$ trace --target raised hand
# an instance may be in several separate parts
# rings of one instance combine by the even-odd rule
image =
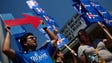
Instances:
[[[10,26],[6,25],[5,24],[5,28],[6,32],[10,32]]]

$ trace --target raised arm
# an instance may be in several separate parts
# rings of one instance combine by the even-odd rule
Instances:
[[[9,57],[7,58],[14,59],[15,55],[15,53],[13,49],[11,49],[10,44],[10,39],[11,37],[10,32],[9,28],[10,29],[7,25],[5,28],[6,32],[6,36],[4,41],[2,45],[2,50],[4,54],[8,56]]]
[[[56,35],[52,32],[46,27],[47,28],[43,28],[46,32],[50,38],[53,46],[55,46],[57,43],[57,39]]]

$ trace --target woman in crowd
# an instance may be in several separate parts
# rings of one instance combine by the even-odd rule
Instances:
[[[112,53],[108,51],[106,47],[107,47],[107,44],[112,43],[110,41],[112,40],[108,41],[108,39],[103,39],[96,45],[95,45],[88,34],[85,30],[86,29],[82,29],[78,32],[78,36],[80,41],[80,45],[78,49],[78,57],[80,58],[81,62],[82,63],[112,63]]]

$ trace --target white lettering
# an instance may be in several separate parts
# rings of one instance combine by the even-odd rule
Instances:
[[[33,57],[32,55],[30,58],[31,59],[34,61],[42,61],[40,60],[48,58],[47,54],[45,53],[44,53],[40,55],[39,56],[36,52]]]

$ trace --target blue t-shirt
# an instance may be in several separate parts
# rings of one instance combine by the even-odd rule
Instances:
[[[36,51],[30,51],[26,53],[22,52],[16,52],[16,56],[15,60],[12,60],[16,63],[53,63],[53,62],[51,57],[55,50],[55,46],[54,48],[51,43],[49,43],[47,44]]]

